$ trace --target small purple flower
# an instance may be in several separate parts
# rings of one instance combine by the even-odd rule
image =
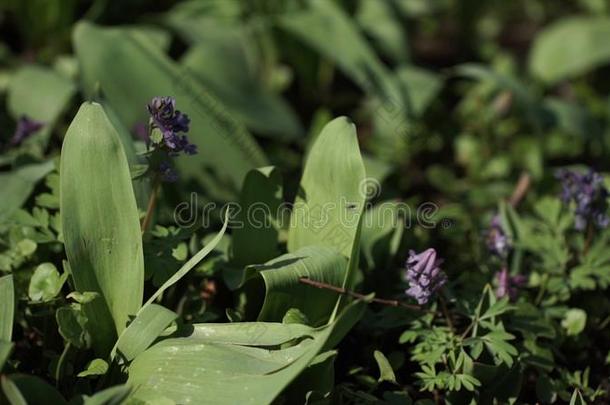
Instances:
[[[513,276],[509,275],[507,268],[503,267],[501,271],[496,275],[497,285],[496,293],[496,297],[501,298],[508,296],[511,301],[515,299],[518,293],[519,288],[526,285],[527,279],[524,275],[515,275]]]
[[[500,216],[497,214],[492,218],[488,232],[486,238],[486,244],[488,249],[491,253],[496,255],[502,258],[506,258],[512,246],[511,242],[509,238],[504,231],[501,223]]]
[[[189,131],[190,120],[187,115],[174,108],[176,103],[173,97],[166,96],[164,97],[154,97],[147,106],[148,111],[150,115],[150,123],[152,127],[160,130],[163,138],[161,145],[165,147],[170,153],[175,154],[182,152],[189,154],[196,154],[196,145],[190,143],[186,135],[178,133],[185,133]]]
[[[581,173],[571,170],[563,169],[556,172],[556,178],[560,179],[562,183],[561,201],[567,206],[574,202],[575,210],[575,228],[580,231],[584,230],[589,223],[593,223],[599,228],[606,228],[610,223],[610,218],[607,214],[608,203],[607,205],[608,191],[603,183],[603,177],[591,169],[585,173]]]
[[[23,114],[18,120],[14,134],[11,139],[9,143],[12,146],[17,146],[19,145],[33,134],[43,127],[44,123],[31,119]]]
[[[443,260],[438,258],[435,249],[430,248],[418,254],[411,250],[406,263],[405,279],[409,282],[409,287],[406,291],[406,294],[417,300],[418,304],[422,305],[427,303],[431,297],[447,280],[445,273],[438,267],[442,264]]]
[[[162,181],[172,183],[177,181],[178,179],[178,175],[177,173],[169,162],[163,161],[159,166],[159,171],[158,169]]]

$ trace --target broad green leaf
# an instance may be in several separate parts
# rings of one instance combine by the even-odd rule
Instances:
[[[116,345],[119,354],[129,362],[146,349],[158,338],[168,325],[178,317],[176,313],[156,304],[151,304],[142,310],[141,312],[120,336]]]
[[[25,399],[14,382],[9,379],[3,375],[0,378],[0,386],[2,389],[3,397],[0,397],[1,400],[5,396],[10,405],[29,405]]]
[[[311,362],[286,389],[283,393],[286,403],[297,404],[310,404],[317,403],[311,399],[315,397],[325,398],[333,389],[335,385],[335,374],[334,363],[338,353],[338,350],[331,350],[318,354]]]
[[[102,359],[97,358],[90,361],[85,370],[77,374],[78,377],[82,377],[97,376],[104,375],[108,370],[108,363]]]
[[[88,318],[93,321],[88,323],[96,350],[101,354],[107,354],[119,333],[125,329],[129,316],[137,313],[142,304],[144,275],[142,245],[139,217],[126,158],[116,131],[107,118],[102,106],[96,103],[85,102],[81,107],[67,131],[62,150],[61,161],[61,200],[62,224],[66,251],[76,290],[80,292],[97,292],[101,296],[85,306]]]
[[[353,22],[335,2],[326,0],[310,0],[305,2],[307,6],[301,10],[289,12],[279,18],[280,27],[296,36],[327,59],[335,62],[343,72],[364,90],[386,100],[392,93],[392,81],[389,70],[383,65]]]
[[[203,167],[211,168],[221,177],[231,179],[233,186],[240,184],[248,170],[266,165],[266,157],[242,124],[233,118],[223,105],[214,97],[186,70],[181,68],[149,41],[143,41],[141,35],[136,36],[120,28],[102,28],[86,22],[76,24],[73,37],[74,46],[79,60],[85,89],[90,93],[99,85],[105,97],[128,128],[139,122],[148,122],[146,105],[153,96],[172,96],[176,98],[177,107],[191,117],[190,140],[198,146],[199,151],[197,155],[177,159],[178,166],[186,177],[197,176],[201,178],[205,175]]]
[[[332,324],[316,329],[297,324],[251,323],[213,324],[194,325],[193,333],[185,337],[168,339],[154,345],[135,359],[129,369],[128,385],[134,387],[133,397],[147,404],[164,397],[177,403],[220,404],[269,404],[311,363],[318,353],[336,345],[362,315],[365,304],[360,301],[347,308]],[[280,345],[284,342],[293,342],[293,345]]]
[[[92,396],[83,396],[83,405],[117,405],[124,404],[124,401],[127,397],[131,391],[131,388],[125,385],[119,385],[99,391]]]
[[[395,73],[398,84],[401,88],[405,106],[407,107],[409,115],[417,118],[421,116],[436,97],[441,89],[443,82],[440,76],[431,71],[420,68],[413,65],[403,65],[398,68]]]
[[[263,135],[285,140],[293,140],[304,132],[295,113],[283,99],[265,87],[260,76],[257,72],[260,68],[257,56],[252,50],[254,46],[248,40],[248,31],[236,29],[234,34],[215,41],[203,41],[192,47],[182,60],[182,65],[192,73],[216,98],[220,100],[235,117],[241,120],[252,130]]]
[[[24,204],[32,192],[36,184],[52,171],[54,166],[52,161],[48,161],[41,163],[34,163],[21,166],[10,172],[4,173],[0,173],[0,223],[5,221],[17,210]]]
[[[52,299],[57,296],[68,276],[68,272],[60,276],[60,275],[55,266],[51,263],[43,263],[38,265],[31,278],[28,290],[28,296],[33,301],[47,301]]]
[[[4,365],[9,358],[11,354],[13,347],[13,343],[8,341],[0,340],[0,372],[1,372],[4,366]]]
[[[362,254],[368,269],[372,269],[377,267],[376,262],[382,261],[387,263],[391,260],[390,243],[396,233],[402,234],[405,226],[404,222],[399,218],[400,213],[410,215],[407,204],[397,201],[386,201],[378,204],[366,211],[363,218],[360,241]]]
[[[403,26],[399,16],[395,13],[392,2],[363,0],[360,0],[355,18],[359,24],[368,35],[374,39],[377,46],[386,56],[397,62],[403,62],[407,60],[409,56],[409,44],[407,40],[407,33]]]
[[[549,84],[586,73],[610,62],[610,44],[607,39],[610,35],[610,17],[589,17],[581,16],[561,19],[544,30],[536,37],[529,56],[529,66],[531,73]]]
[[[235,35],[235,31],[241,27],[240,15],[243,11],[241,2],[231,1],[207,1],[192,0],[177,3],[165,16],[165,23],[180,34],[185,41],[195,44],[206,41],[215,42],[223,41],[226,37]]]
[[[143,165],[146,169],[149,167],[142,164],[146,162],[138,153],[134,144],[133,136],[129,130],[125,126],[117,114],[107,102],[101,102],[102,105],[110,122],[116,130],[122,145],[133,177],[133,170]],[[146,211],[148,201],[150,194],[150,182],[148,178],[144,177],[136,179],[132,182],[137,203],[141,211]]]
[[[258,316],[258,320],[280,322],[290,309],[297,309],[305,315],[312,325],[319,325],[328,320],[338,298],[338,293],[331,291],[317,288],[299,283],[299,278],[304,277],[316,281],[336,286],[342,285],[347,269],[347,262],[345,258],[333,250],[322,246],[309,246],[278,257],[262,265],[249,268],[259,273],[264,282],[266,290],[263,305]],[[255,293],[259,293],[258,289]]]
[[[2,387],[11,404],[12,405],[22,404],[27,405],[46,405],[50,404],[57,405],[68,405],[67,401],[63,398],[56,388],[50,385],[39,377],[22,374],[13,374],[8,376],[2,376]]]
[[[232,263],[239,268],[251,264],[258,264],[263,263],[279,255],[278,242],[278,225],[282,218],[278,218],[283,201],[282,194],[282,181],[279,172],[272,166],[250,171],[245,178],[240,197],[239,206],[239,211],[236,218],[237,224],[232,233]]]
[[[37,136],[43,148],[46,145],[52,129],[56,121],[65,109],[76,90],[76,86],[71,81],[60,74],[48,68],[35,65],[24,65],[11,79],[8,90],[8,107],[15,120],[24,115],[46,124]],[[31,89],[36,89],[35,93]]]
[[[374,355],[375,360],[379,368],[380,374],[379,379],[378,377],[378,382],[382,382],[384,381],[391,382],[396,384],[396,377],[390,363],[386,357],[381,351],[375,350]]]
[[[355,127],[347,118],[342,117],[333,120],[326,125],[318,137],[308,156],[292,213],[288,241],[288,251],[294,252],[303,247],[314,245],[323,245],[333,249],[347,257],[351,257],[354,246],[357,241],[356,237],[367,193],[367,184],[363,162],[360,153]]]
[[[13,323],[15,306],[15,301],[13,277],[11,274],[0,277],[0,340],[10,342],[12,338]]]

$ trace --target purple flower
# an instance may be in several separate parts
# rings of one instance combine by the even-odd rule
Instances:
[[[44,123],[36,121],[22,114],[17,123],[15,131],[9,143],[12,146],[17,146],[19,145],[33,134],[43,127]]]
[[[510,300],[514,300],[518,293],[518,288],[525,286],[527,279],[524,275],[515,275],[513,276],[509,275],[507,268],[503,267],[501,271],[496,275],[497,283],[496,296],[500,298],[508,296]]]
[[[445,274],[439,267],[444,260],[438,259],[435,249],[430,248],[421,253],[416,254],[413,250],[409,251],[409,256],[406,263],[405,279],[409,282],[409,287],[406,291],[406,294],[414,298],[421,305],[426,304],[434,293],[446,282],[447,278]]]
[[[608,203],[607,205],[608,191],[603,183],[603,177],[591,169],[585,173],[581,173],[571,170],[563,169],[556,172],[556,178],[560,179],[562,183],[561,201],[566,205],[574,204],[575,220],[575,228],[580,231],[584,230],[589,223],[593,223],[599,228],[606,228],[610,223],[610,219],[607,214]]]
[[[178,175],[177,173],[169,162],[164,161],[159,165],[159,169],[158,170],[161,177],[162,181],[172,183],[177,181],[178,179]]]
[[[187,115],[174,108],[176,103],[173,97],[165,96],[167,97],[154,97],[147,106],[148,111],[150,115],[150,123],[153,128],[157,128],[161,132],[163,140],[156,146],[163,146],[169,153],[176,154],[183,152],[190,154],[196,154],[196,145],[190,143],[186,135],[179,133],[186,133],[189,129],[190,120]]]
[[[506,258],[512,246],[511,242],[509,238],[504,231],[501,224],[500,216],[497,214],[492,218],[488,232],[486,238],[486,243],[487,247],[491,253],[496,255],[502,258]]]

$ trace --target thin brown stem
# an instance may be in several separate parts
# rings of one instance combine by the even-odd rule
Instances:
[[[146,232],[151,221],[156,206],[158,193],[160,185],[160,181],[159,181],[158,177],[154,177],[152,183],[153,183],[151,193],[148,202],[147,208],[144,219],[142,220],[141,227],[142,235]]]
[[[439,300],[442,311],[445,318],[447,322],[447,324],[452,333],[454,332],[453,322],[452,322],[445,300],[442,295],[439,294]]]
[[[510,198],[509,199],[509,203],[512,207],[516,207],[520,202],[526,194],[531,184],[531,176],[527,172],[523,172],[520,177]]]
[[[358,299],[364,299],[368,296],[344,288],[313,280],[306,277],[302,277],[298,279],[300,283],[311,286],[316,288],[330,290],[342,295],[346,295]],[[401,307],[423,312],[433,313],[435,312],[423,308],[417,305],[408,304],[398,300],[393,300],[377,298],[372,298],[370,301],[378,304],[396,307]]]

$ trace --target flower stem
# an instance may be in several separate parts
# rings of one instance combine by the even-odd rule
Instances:
[[[442,294],[439,294],[438,296],[441,308],[444,316],[447,322],[447,324],[452,333],[454,332],[454,329],[452,321],[447,307],[446,302]]]
[[[156,206],[158,194],[160,186],[160,180],[158,176],[154,176],[152,183],[152,188],[150,196],[148,202],[147,208],[144,219],[142,220],[141,227],[142,235],[146,232],[148,227],[150,224]]]
[[[365,299],[367,296],[344,288],[313,280],[306,277],[300,277],[299,282],[303,284],[322,289],[333,291],[339,294],[348,296],[359,299]],[[382,305],[397,307],[401,307],[424,312],[434,313],[435,312],[423,308],[417,305],[408,304],[398,300],[391,300],[378,298],[374,298],[370,301]]]
[[[530,186],[531,182],[531,176],[527,172],[523,172],[520,177],[510,198],[509,199],[509,203],[512,207],[516,207],[526,194]]]

